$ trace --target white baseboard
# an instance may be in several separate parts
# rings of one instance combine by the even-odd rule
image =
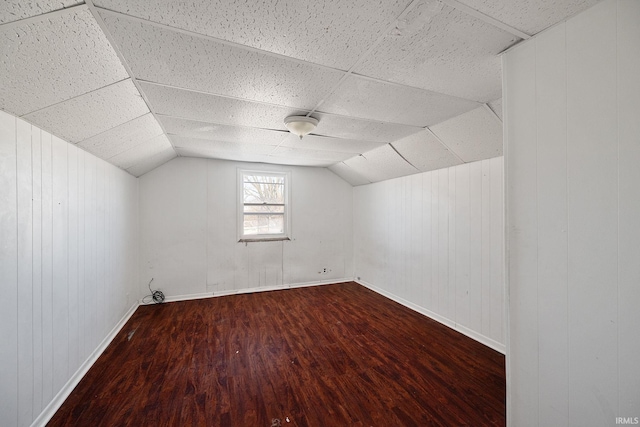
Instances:
[[[357,283],[396,302],[407,307],[463,334],[503,354],[506,354],[506,346],[473,330],[470,329],[447,318],[422,307],[407,300],[362,280],[353,280]]]
[[[136,302],[113,328],[85,361],[71,377],[62,388],[54,397],[36,419],[32,422],[31,427],[42,427],[46,425],[85,375],[120,331],[131,317],[138,307],[138,302]]]
[[[338,278],[340,279],[335,279],[319,281],[306,282],[273,286],[253,288],[248,288],[228,290],[204,293],[170,296],[166,297],[165,302],[174,302],[208,298],[232,295],[279,290],[297,288],[334,284],[339,283],[353,281],[353,278]]]

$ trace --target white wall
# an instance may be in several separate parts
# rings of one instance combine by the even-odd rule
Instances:
[[[145,283],[154,278],[153,287],[161,289],[169,297],[177,297],[227,293],[255,289],[352,279],[352,187],[326,168],[292,167],[189,158],[177,158],[140,178],[141,260],[140,280]],[[292,171],[291,196],[292,241],[237,243],[237,168],[285,171]],[[324,266],[330,270],[327,274],[318,274]]]
[[[30,425],[94,351],[137,300],[137,229],[138,191],[136,178],[58,138],[4,112],[0,112],[0,337],[0,422],[3,426]]]
[[[409,176],[354,188],[354,272],[361,282],[504,353],[503,208],[503,160],[502,157]]]
[[[640,185],[640,3],[636,0],[609,1],[602,3],[508,52],[504,57],[504,91],[506,134],[506,155],[509,316],[510,323],[508,360],[509,424],[515,426],[616,426],[615,417],[640,417]]]

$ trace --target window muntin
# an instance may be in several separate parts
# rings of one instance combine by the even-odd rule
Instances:
[[[288,195],[289,173],[250,171],[239,171],[240,210],[239,225],[239,240],[266,240],[284,238],[288,238]]]

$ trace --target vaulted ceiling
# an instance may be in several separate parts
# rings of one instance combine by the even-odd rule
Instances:
[[[502,155],[501,51],[595,4],[598,0],[195,0],[179,1],[166,0],[39,0],[33,1],[5,0],[0,7],[0,108],[68,141],[138,177],[179,155],[255,162],[328,167],[354,186]],[[312,116],[320,120],[315,131],[301,140],[286,131],[282,120],[291,114]]]

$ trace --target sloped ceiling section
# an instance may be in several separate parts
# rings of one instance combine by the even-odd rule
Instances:
[[[501,155],[501,74],[499,53],[518,42],[590,6],[598,0],[355,0],[347,2],[340,0],[189,0],[178,2],[171,0],[36,0],[27,2],[8,0],[0,5],[0,107],[139,177],[177,155],[293,165],[328,167],[353,186]],[[313,116],[321,121],[313,133],[300,140],[287,132],[282,120],[292,114]]]

